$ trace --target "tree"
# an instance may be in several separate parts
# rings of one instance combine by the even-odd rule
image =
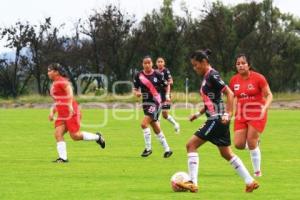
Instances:
[[[11,68],[6,70],[7,76],[5,81],[9,81],[5,84],[6,87],[2,89],[7,90],[7,92],[4,92],[14,97],[17,97],[20,93],[20,88],[24,88],[26,86],[22,86],[22,83],[28,83],[26,82],[27,81],[23,82],[19,79],[23,76],[27,76],[24,80],[29,80],[31,75],[33,75],[31,73],[27,74],[25,73],[28,69],[22,67],[20,64],[21,61],[27,59],[24,55],[23,57],[22,54],[21,50],[28,45],[29,40],[30,28],[31,28],[28,22],[24,23],[23,23],[19,21],[15,25],[8,28],[3,28],[5,29],[1,30],[0,37],[2,39],[6,38],[7,44],[4,46],[15,50],[14,62],[10,64],[6,63],[5,66]]]
[[[132,46],[126,42],[130,39],[130,32],[135,20],[124,14],[116,7],[109,4],[104,11],[100,11],[94,10],[94,14],[90,15],[86,23],[82,27],[82,33],[89,37],[90,36],[93,55],[93,71],[98,74],[104,74],[108,76],[110,83],[117,80],[128,80],[128,74],[123,72],[129,68],[128,63],[130,63],[134,50],[135,49],[127,49]]]

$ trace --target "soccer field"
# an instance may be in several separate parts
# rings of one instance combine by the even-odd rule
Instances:
[[[208,143],[199,149],[200,160],[199,177],[199,193],[176,193],[171,190],[170,183],[170,176],[178,171],[187,171],[187,163],[185,147],[186,142],[205,119],[204,116],[192,123],[187,120],[189,112],[183,109],[176,110],[176,115],[181,125],[181,134],[175,134],[171,125],[165,120],[161,120],[163,130],[174,153],[169,159],[162,158],[163,149],[152,133],[153,154],[149,157],[143,159],[140,155],[145,146],[139,124],[142,114],[138,116],[127,110],[120,110],[113,114],[111,110],[101,110],[97,109],[83,110],[83,130],[94,131],[101,130],[107,142],[106,149],[102,150],[95,142],[74,142],[66,135],[69,163],[65,164],[52,163],[51,161],[57,158],[56,145],[53,135],[53,125],[47,119],[49,110],[29,109],[0,109],[0,198],[2,200],[63,199],[98,200],[107,199],[139,199],[143,200],[172,199],[234,200],[238,199],[265,200],[273,199],[284,200],[292,200],[299,199],[300,193],[298,187],[300,183],[300,134],[299,130],[300,110],[273,110],[269,112],[269,117],[267,127],[261,138],[262,162],[262,168],[263,176],[258,179],[262,187],[250,194],[244,192],[244,183],[235,173],[231,166],[219,156],[218,151],[212,144]],[[233,148],[234,152],[241,157],[248,169],[252,172],[252,168],[248,151],[239,151]],[[96,126],[105,121],[105,127]],[[132,119],[124,120],[125,116]]]

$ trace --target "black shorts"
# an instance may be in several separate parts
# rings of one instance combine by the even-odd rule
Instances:
[[[210,141],[212,143],[217,146],[229,146],[231,145],[230,134],[229,123],[227,124],[223,124],[220,119],[216,119],[214,120],[207,120],[203,126],[197,131],[196,131],[194,135],[204,140]]]
[[[162,105],[162,110],[170,110],[171,106],[171,103],[169,102],[163,102]]]
[[[159,105],[155,103],[144,102],[143,105],[144,116],[145,115],[146,115],[152,118],[154,122],[155,121],[158,121],[161,110],[161,109],[160,105]]]

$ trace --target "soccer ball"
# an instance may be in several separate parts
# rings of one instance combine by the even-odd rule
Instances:
[[[183,192],[187,191],[187,190],[180,187],[178,187],[176,183],[179,182],[185,182],[190,180],[190,179],[189,175],[185,172],[176,172],[171,178],[171,186],[173,190],[173,191],[178,192]]]

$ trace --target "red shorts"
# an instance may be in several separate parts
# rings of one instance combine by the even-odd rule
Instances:
[[[74,106],[74,113],[71,117],[68,110],[64,109],[59,109],[57,110],[58,114],[58,116],[56,120],[55,121],[55,128],[63,124],[65,125],[66,129],[69,133],[75,133],[79,131],[80,130],[80,126],[81,114],[77,106]]]
[[[241,116],[237,115],[235,116],[234,125],[234,131],[235,131],[248,128],[248,125],[250,125],[255,128],[258,132],[262,133],[266,125],[267,119],[267,114],[266,112],[264,116],[261,116],[261,113],[246,113],[245,116]]]

